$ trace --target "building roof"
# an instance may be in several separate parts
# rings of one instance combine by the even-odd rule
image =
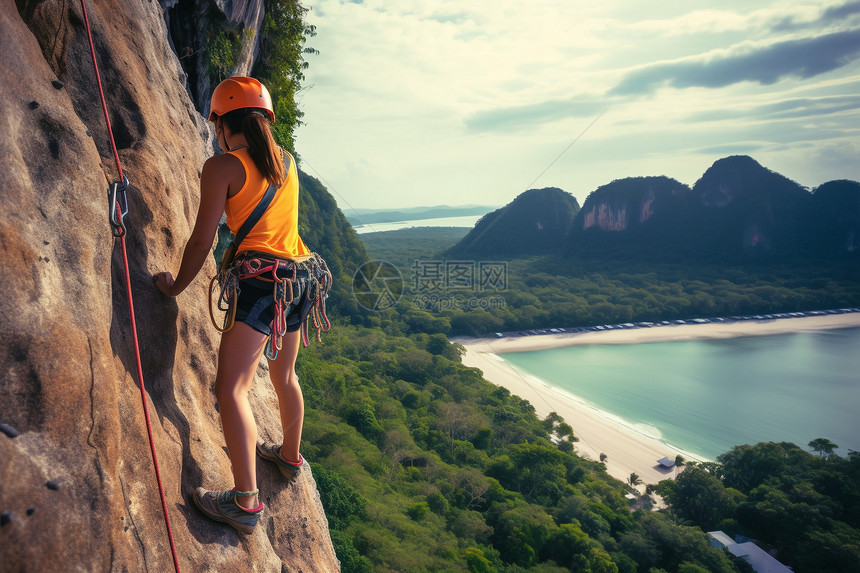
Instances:
[[[713,546],[726,548],[730,553],[747,561],[757,573],[793,573],[791,569],[780,562],[768,553],[752,542],[737,543],[729,536],[721,531],[712,531],[707,534],[712,538],[711,545]]]
[[[722,531],[712,531],[707,534],[712,538],[710,544],[715,547],[724,548],[737,543],[727,534]]]
[[[736,556],[740,557],[750,563],[754,570],[758,573],[792,573],[791,569],[780,562],[772,556],[752,542],[746,542],[727,547],[729,551]]]
[[[661,466],[668,468],[672,468],[675,464],[675,461],[667,457],[664,457],[657,461]]]

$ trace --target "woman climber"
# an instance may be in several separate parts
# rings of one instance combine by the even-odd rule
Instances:
[[[323,303],[332,278],[321,258],[306,247],[297,231],[298,193],[298,172],[293,157],[276,146],[269,125],[276,120],[267,88],[253,78],[234,77],[224,80],[212,93],[209,120],[214,124],[219,145],[226,153],[209,158],[203,166],[200,186],[201,198],[194,229],[185,247],[177,278],[164,271],[154,276],[155,285],[164,295],[177,296],[190,284],[200,270],[210,250],[223,212],[230,230],[237,236],[218,274],[221,291],[219,306],[226,305],[227,314],[218,354],[215,390],[235,487],[225,491],[196,490],[193,499],[198,508],[211,519],[229,524],[242,533],[251,533],[264,512],[257,490],[255,454],[275,464],[287,479],[292,480],[305,464],[299,451],[304,413],[303,395],[294,369],[301,337],[305,343],[309,313],[319,329],[327,330]],[[257,428],[247,395],[265,347],[270,378],[277,395],[283,432],[282,445],[258,441]]]

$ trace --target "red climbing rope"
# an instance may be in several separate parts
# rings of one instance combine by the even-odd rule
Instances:
[[[81,4],[94,66],[96,78],[101,98],[101,102],[107,126],[108,133],[115,161],[119,176],[119,180],[122,181],[124,177],[110,122],[108,110],[102,86],[99,69],[97,63],[93,40],[87,13],[85,0],[81,0]]]
[[[137,371],[149,442],[168,536],[174,565],[176,573],[180,572],[165,495],[160,473],[152,431],[144,383],[131,287],[131,283],[125,239],[125,228],[121,219],[127,212],[124,196],[127,181],[123,174],[117,149],[111,127],[108,110],[101,81],[85,0],[81,0],[81,4],[95,71],[96,78],[110,141],[120,179],[112,185],[112,189],[109,193],[111,203],[110,210],[114,236],[120,239],[125,275],[125,280],[130,316]],[[117,189],[122,186],[123,198],[118,201],[117,194]]]

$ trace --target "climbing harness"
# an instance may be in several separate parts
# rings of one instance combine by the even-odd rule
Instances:
[[[302,343],[305,348],[309,347],[308,322],[312,321],[316,330],[316,340],[321,343],[321,333],[330,330],[331,324],[326,314],[326,299],[332,284],[332,275],[322,257],[316,253],[297,259],[283,259],[264,252],[245,251],[211,279],[209,289],[209,310],[212,323],[219,332],[227,332],[234,326],[237,300],[240,291],[240,281],[253,278],[272,283],[275,308],[275,316],[271,325],[271,333],[266,345],[266,356],[273,361],[282,347],[282,338],[287,332],[287,312],[291,304],[304,305],[299,310],[302,321],[300,326]],[[214,307],[226,314],[220,326],[215,318]],[[305,280],[304,291],[297,282],[301,280]],[[219,288],[217,299],[213,300],[213,293]]]
[[[150,448],[164,516],[174,566],[176,573],[180,572],[177,555],[154,443],[144,383],[131,287],[131,283],[125,238],[126,228],[123,219],[128,213],[126,193],[129,184],[128,179],[124,176],[110,122],[108,110],[101,81],[85,0],[80,0],[97,82],[108,133],[118,173],[119,179],[111,184],[108,190],[109,205],[109,216],[113,237],[120,239],[125,275],[125,283],[129,308],[132,335],[135,353],[137,371]]]
[[[314,321],[317,341],[321,343],[321,332],[330,330],[331,325],[325,311],[325,300],[332,283],[332,276],[323,258],[317,252],[298,258],[280,258],[268,253],[251,251],[245,251],[236,256],[238,248],[266,211],[278,189],[277,185],[271,183],[254,209],[242,224],[222,256],[217,272],[209,282],[209,312],[212,323],[220,333],[228,332],[234,326],[241,280],[254,278],[273,283],[273,296],[275,303],[275,316],[271,325],[271,333],[266,345],[266,357],[273,361],[282,347],[282,338],[287,332],[286,313],[298,295],[299,285],[296,279],[306,279],[305,291],[299,303],[310,307],[300,309],[302,342],[305,348],[309,347],[307,317]],[[220,325],[215,317],[214,308],[225,313],[224,318]],[[213,302],[213,293],[219,288],[217,299]],[[288,161],[285,168],[287,173],[293,161]]]

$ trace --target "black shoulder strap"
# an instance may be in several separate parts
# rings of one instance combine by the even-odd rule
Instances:
[[[256,224],[265,212],[270,204],[278,188],[276,184],[270,184],[260,201],[252,212],[240,227],[233,241],[237,250],[246,236]],[[286,164],[285,177],[285,181],[291,165],[291,162]]]

